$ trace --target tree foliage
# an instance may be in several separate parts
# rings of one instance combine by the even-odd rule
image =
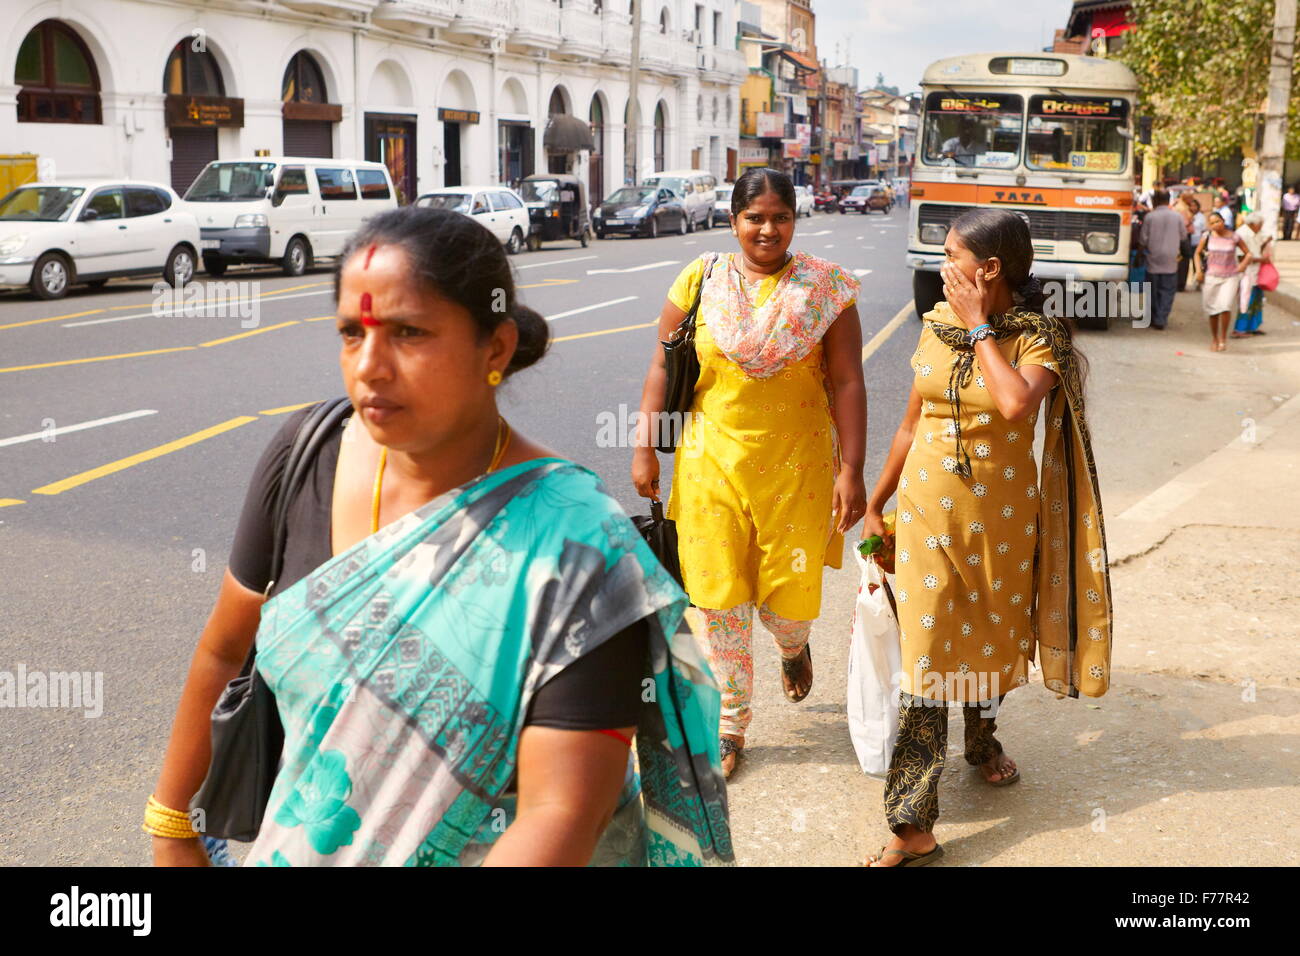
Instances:
[[[1128,17],[1137,27],[1125,35],[1125,43],[1116,58],[1128,64],[1138,76],[1141,111],[1153,117],[1153,141],[1163,161],[1178,164],[1196,157],[1224,156],[1247,144],[1253,145],[1267,94],[1273,27],[1274,0],[1134,0]],[[1300,145],[1300,126],[1297,122],[1296,78],[1300,73],[1294,71],[1286,153],[1292,156]]]

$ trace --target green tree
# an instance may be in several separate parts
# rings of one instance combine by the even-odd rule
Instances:
[[[1115,57],[1130,66],[1138,76],[1141,111],[1153,117],[1153,141],[1163,162],[1178,164],[1196,157],[1224,156],[1245,144],[1253,144],[1267,92],[1274,0],[1134,0],[1128,16],[1136,28],[1125,35],[1125,44]],[[1297,96],[1292,95],[1287,154],[1292,156],[1300,145],[1300,127],[1297,123]],[[1300,73],[1293,68],[1293,86]]]

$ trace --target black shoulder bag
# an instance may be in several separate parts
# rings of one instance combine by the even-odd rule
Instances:
[[[666,378],[665,401],[660,421],[653,424],[653,440],[658,451],[664,453],[673,452],[679,443],[685,416],[691,406],[700,373],[700,367],[695,348],[696,319],[704,286],[716,261],[716,255],[709,263],[697,289],[691,309],[667,341],[660,340],[664,351]]]
[[[206,779],[190,801],[191,816],[204,835],[246,842],[254,840],[260,828],[280,762],[284,736],[273,694],[255,667],[256,645],[254,641],[239,675],[228,684],[214,708],[211,723],[211,757]],[[282,570],[288,508],[318,451],[351,410],[350,400],[343,396],[317,405],[301,423],[285,462],[273,510],[273,540],[269,579],[265,594],[269,596]]]

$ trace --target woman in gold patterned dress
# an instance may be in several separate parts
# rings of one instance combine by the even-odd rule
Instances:
[[[1108,688],[1110,656],[1111,608],[1100,498],[1082,397],[1082,360],[1063,321],[1039,314],[1041,291],[1030,273],[1033,248],[1025,221],[1007,210],[975,209],[956,219],[945,241],[944,301],[927,314],[913,362],[914,383],[905,415],[869,504],[863,535],[884,533],[881,509],[897,491],[895,582],[903,665],[899,736],[885,784],[886,818],[895,837],[870,862],[874,865],[925,865],[943,854],[931,832],[938,815],[937,787],[945,759],[948,703],[962,703],[965,720],[965,757],[993,787],[1015,783],[1020,771],[993,735],[999,704],[1010,690],[1026,684],[1036,651],[1047,687],[1062,695],[1100,696]],[[1043,398],[1049,396],[1042,479],[1033,458],[1034,428]]]

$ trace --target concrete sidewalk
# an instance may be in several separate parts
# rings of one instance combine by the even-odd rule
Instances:
[[[1023,771],[1021,784],[993,790],[961,759],[961,716],[952,714],[948,763],[943,775],[937,835],[947,851],[944,865],[1273,865],[1299,862],[1300,676],[1300,516],[1293,502],[1300,487],[1300,320],[1268,298],[1263,337],[1230,341],[1227,353],[1213,353],[1198,292],[1178,294],[1168,332],[1124,327],[1078,337],[1092,364],[1088,401],[1106,520],[1115,608],[1113,687],[1103,699],[1058,699],[1038,681],[1007,699],[997,734]],[[886,842],[881,781],[859,772],[845,725],[845,660],[857,578],[847,557],[844,572],[827,571],[823,612],[814,629],[816,687],[800,706],[782,699],[776,652],[757,631],[755,714],[744,762],[730,788],[738,860],[747,864],[854,864]]]

